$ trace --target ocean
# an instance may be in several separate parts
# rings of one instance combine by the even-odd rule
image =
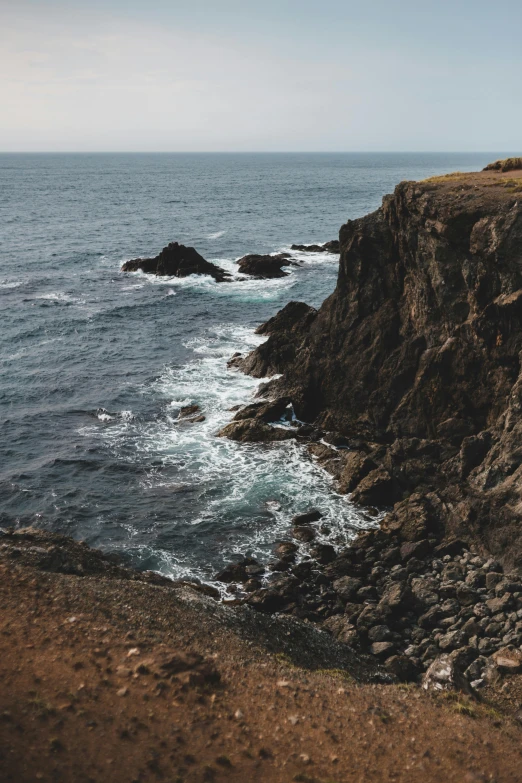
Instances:
[[[253,330],[292,299],[318,306],[335,289],[338,256],[294,253],[304,264],[290,268],[288,277],[272,280],[239,280],[220,284],[207,277],[161,278],[119,271],[124,259],[155,255],[171,240],[194,246],[204,257],[237,275],[236,259],[245,254],[288,250],[291,243],[321,243],[337,237],[340,224],[374,210],[399,181],[450,172],[480,169],[499,154],[164,154],[0,154],[0,303],[3,323],[0,332],[0,527],[33,525],[73,536],[106,551],[120,553],[127,563],[177,578],[199,578],[211,583],[218,568],[245,553],[267,561],[274,543],[288,538],[291,517],[314,506],[324,512],[319,539],[340,545],[370,523],[367,514],[335,491],[331,480],[296,443],[258,445],[234,443],[214,436],[232,417],[231,406],[249,403],[260,381],[227,369],[226,360],[236,351],[245,352],[262,341]],[[198,424],[177,419],[181,405],[199,404],[206,419]]]

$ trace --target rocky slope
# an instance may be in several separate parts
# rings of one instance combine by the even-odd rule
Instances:
[[[300,303],[292,303],[262,328],[270,339],[236,365],[258,377],[283,373],[264,390],[265,394],[290,400],[299,419],[312,423],[317,431],[335,433],[332,443],[342,443],[351,450],[330,450],[331,470],[359,503],[397,505],[382,525],[407,539],[456,535],[473,544],[479,551],[492,553],[511,569],[522,567],[522,380],[520,364],[522,345],[522,171],[497,169],[478,173],[450,175],[420,182],[402,182],[376,212],[343,225],[340,232],[341,255],[337,288],[317,312]]]

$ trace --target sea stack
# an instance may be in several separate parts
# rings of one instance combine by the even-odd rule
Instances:
[[[125,272],[134,272],[140,270],[146,273],[161,276],[186,277],[194,274],[211,276],[217,282],[225,282],[231,279],[229,274],[215,264],[207,261],[192,247],[187,247],[176,242],[172,242],[167,245],[158,255],[152,258],[140,258],[128,261],[123,264],[121,270]]]

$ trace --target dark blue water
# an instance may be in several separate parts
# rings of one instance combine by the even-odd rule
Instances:
[[[341,223],[375,209],[401,179],[417,179],[449,171],[478,169],[497,156],[490,154],[294,154],[0,155],[0,300],[2,316],[0,335],[0,525],[36,525],[69,534],[102,548],[124,552],[134,564],[175,575],[195,574],[206,578],[238,552],[266,553],[275,539],[288,531],[290,516],[314,504],[325,512],[333,541],[341,541],[366,522],[362,514],[333,490],[330,480],[295,443],[270,446],[241,445],[215,438],[216,431],[232,418],[231,405],[248,402],[258,383],[226,369],[226,360],[235,350],[244,351],[259,343],[253,329],[293,298],[318,306],[335,286],[338,258],[329,255],[299,256],[306,262],[282,280],[217,283],[208,278],[164,279],[119,272],[123,259],[155,254],[171,240],[193,245],[204,256],[237,274],[235,259],[248,252],[269,252],[289,247],[292,242],[322,242],[336,237]],[[181,404],[199,403],[207,418],[197,425],[177,420]]]

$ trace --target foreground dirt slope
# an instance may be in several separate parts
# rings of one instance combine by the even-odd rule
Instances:
[[[493,700],[476,705],[461,698],[434,697],[414,687],[362,684],[343,671],[311,671],[292,664],[288,656],[269,652],[270,634],[256,645],[240,627],[227,622],[227,609],[192,590],[128,579],[119,574],[82,576],[50,572],[29,566],[4,543],[0,559],[0,781],[126,782],[137,781],[309,781],[421,781],[522,782],[522,728],[512,716],[518,707],[516,678]],[[367,680],[367,673],[353,661],[353,676]]]

